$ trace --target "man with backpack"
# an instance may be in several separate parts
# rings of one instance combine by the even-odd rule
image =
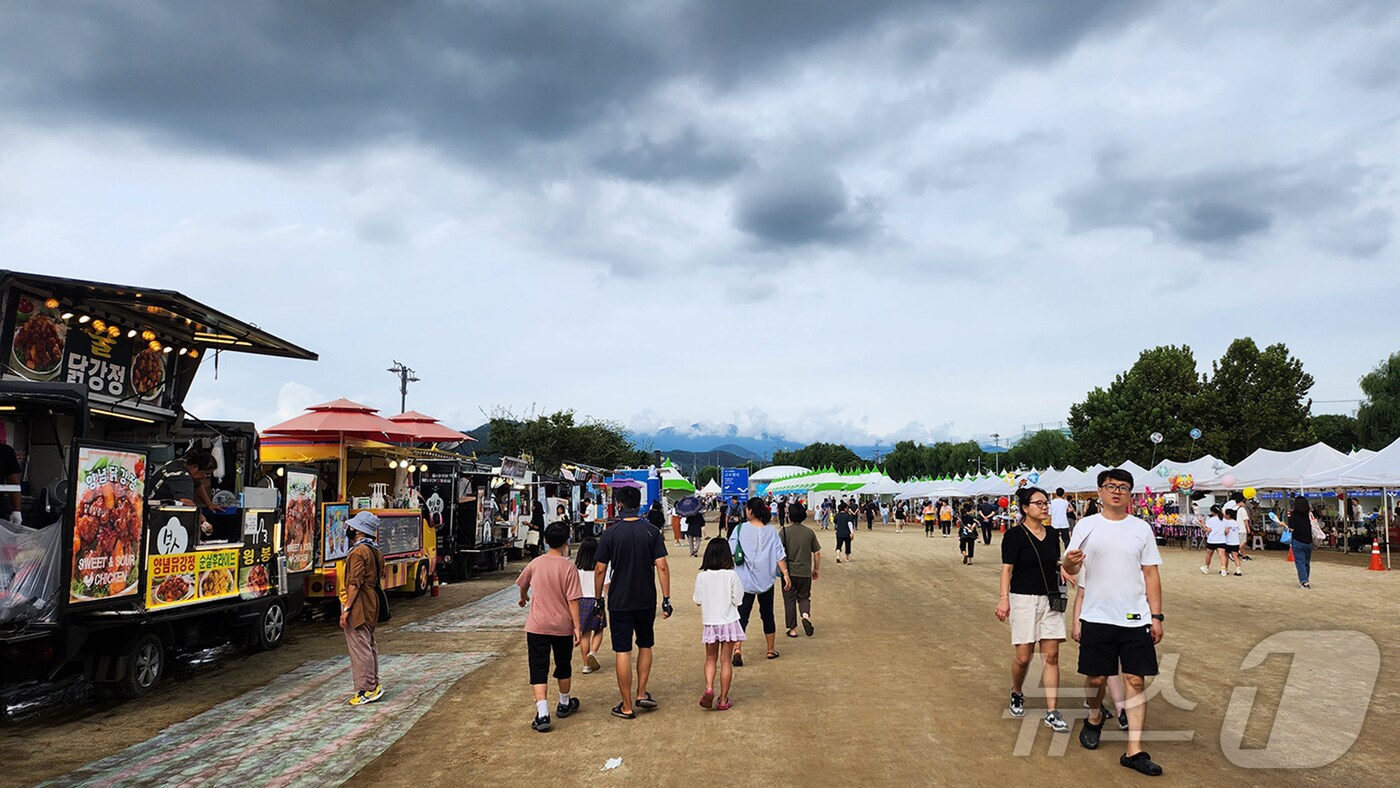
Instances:
[[[379,519],[372,512],[362,511],[346,522],[347,534],[351,541],[351,547],[345,558],[340,561],[337,574],[343,581],[338,591],[341,606],[340,625],[344,631],[356,690],[348,704],[356,706],[368,704],[383,698],[383,691],[379,681],[375,630],[383,612],[386,621],[388,609],[381,611],[380,589],[385,572],[385,563],[376,541]]]

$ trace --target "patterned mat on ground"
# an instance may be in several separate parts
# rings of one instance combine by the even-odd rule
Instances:
[[[448,633],[503,629],[521,629],[525,624],[527,609],[518,606],[519,588],[513,584],[501,590],[480,599],[426,619],[401,626],[398,631]]]
[[[496,655],[488,653],[461,654],[412,654],[380,656],[380,669],[385,698],[367,707],[349,707],[350,677],[348,657],[308,662],[266,685],[163,730],[150,739],[88,765],[46,785],[157,786],[219,785],[240,786],[339,786],[401,738],[456,680],[480,667]]]

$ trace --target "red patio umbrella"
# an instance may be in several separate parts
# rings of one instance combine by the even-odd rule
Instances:
[[[336,400],[309,407],[306,413],[264,430],[265,433],[284,435],[334,435],[392,442],[412,442],[417,440],[413,429],[377,415],[376,409],[340,397]]]
[[[415,411],[409,411],[392,417],[388,420],[413,433],[415,442],[425,443],[430,442],[440,443],[454,441],[463,441],[476,442],[475,438],[441,425],[437,419]]]

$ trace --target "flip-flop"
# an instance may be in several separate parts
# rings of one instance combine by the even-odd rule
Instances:
[[[651,710],[657,708],[658,706],[657,702],[653,700],[649,692],[643,694],[643,696],[636,699],[635,706],[644,710]]]
[[[732,706],[732,704],[727,698],[716,705],[716,710],[721,711],[729,710]]]
[[[814,626],[810,619],[803,618],[802,622],[805,633],[808,637],[812,636],[814,631]]]
[[[636,715],[635,711],[631,712],[627,712],[623,711],[623,705],[621,702],[611,709],[612,715],[620,718],[629,720],[636,719]]]
[[[766,658],[770,660],[778,658],[781,655],[776,650],[768,652]]]
[[[787,637],[792,638],[797,638],[798,634],[794,631],[789,630],[785,633]]]
[[[713,707],[714,701],[714,693],[711,691],[707,691],[700,696],[699,705],[704,708],[709,709]]]

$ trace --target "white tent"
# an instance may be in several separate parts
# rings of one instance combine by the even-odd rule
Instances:
[[[1221,477],[1232,473],[1232,467],[1211,455],[1207,454],[1197,459],[1187,462],[1180,462],[1168,459],[1162,461],[1152,469],[1154,477],[1162,479],[1161,487],[1168,487],[1166,481],[1170,476],[1183,475],[1190,475],[1195,488],[1202,489],[1213,488]]]
[[[1307,475],[1302,478],[1298,486],[1307,488],[1358,487],[1400,487],[1400,439],[1382,450],[1342,466]]]
[[[754,472],[749,477],[750,484],[767,482],[808,472],[810,469],[800,466],[784,465],[782,466],[770,466]]]
[[[698,492],[703,495],[719,495],[722,493],[722,489],[715,479],[712,479]]]
[[[1308,447],[1289,452],[1259,449],[1236,465],[1230,473],[1236,478],[1232,489],[1242,489],[1248,487],[1271,489],[1286,488],[1302,488],[1304,478],[1337,470],[1352,463],[1352,459],[1345,454],[1321,442]],[[1226,489],[1217,479],[1210,484],[1213,489]]]

